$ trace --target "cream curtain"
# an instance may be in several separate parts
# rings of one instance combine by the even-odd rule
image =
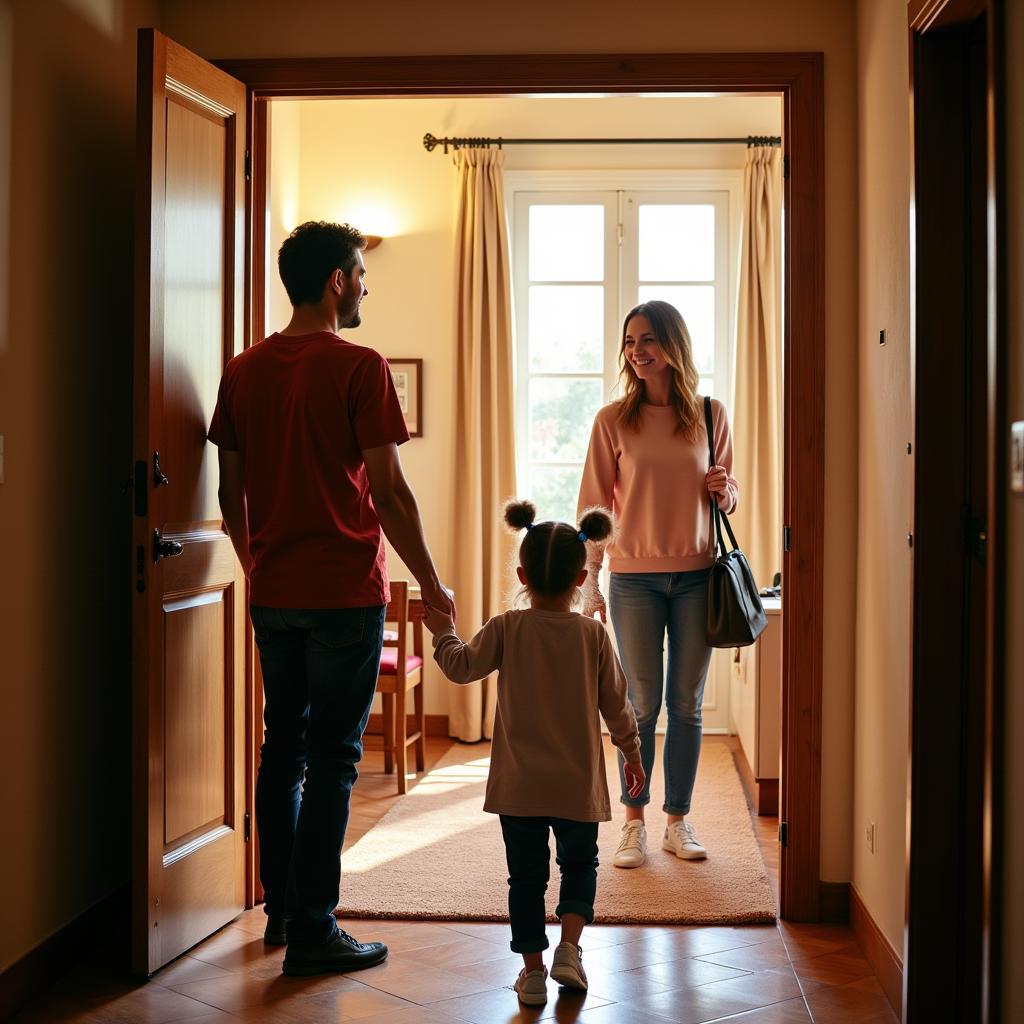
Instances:
[[[515,490],[513,355],[510,305],[511,287],[502,182],[503,152],[486,149],[461,149],[453,156],[459,175],[459,203],[456,229],[455,322],[456,344],[455,435],[451,532],[451,564],[460,636],[468,639],[492,616],[502,611],[509,588],[508,571],[515,541],[501,522],[501,505]],[[469,743],[491,737],[496,703],[496,679],[490,678],[479,683],[449,687],[449,733]]]
[[[730,410],[734,437],[734,474],[740,486],[740,501],[732,522],[759,586],[770,586],[773,573],[781,570],[782,488],[783,483],[782,442],[781,210],[782,206],[781,151],[777,146],[748,147],[744,178],[744,209],[740,269],[734,409]]]

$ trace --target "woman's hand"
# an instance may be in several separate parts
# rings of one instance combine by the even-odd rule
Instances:
[[[588,617],[592,617],[596,614],[603,623],[607,623],[607,614],[606,603],[598,585],[598,575],[599,569],[588,567],[588,575],[581,588],[584,603],[583,614]]]
[[[725,468],[718,466],[713,466],[709,470],[706,476],[706,486],[709,493],[719,499],[728,498],[729,494],[728,485],[728,474]]]
[[[634,799],[640,796],[644,788],[646,781],[645,773],[641,763],[637,762],[625,762],[624,767],[624,773],[628,794]]]

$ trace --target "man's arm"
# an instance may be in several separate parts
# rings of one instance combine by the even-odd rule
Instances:
[[[239,561],[246,576],[249,576],[252,561],[249,546],[241,452],[219,448],[219,480],[218,497],[225,525]]]
[[[427,546],[416,499],[403,473],[397,445],[393,443],[363,451],[372,499],[384,533],[399,556],[420,584],[424,602],[431,607],[454,616],[455,607],[450,594],[442,585]]]

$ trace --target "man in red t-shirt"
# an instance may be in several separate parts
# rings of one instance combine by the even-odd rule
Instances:
[[[292,975],[368,967],[387,958],[383,943],[361,943],[339,929],[333,914],[339,900],[340,854],[381,656],[385,607],[389,597],[383,533],[419,582],[426,605],[454,611],[450,593],[442,586],[426,544],[416,501],[402,470],[397,448],[409,437],[387,363],[376,351],[341,340],[337,331],[360,325],[360,303],[366,295],[363,235],[349,226],[311,221],[296,228],[279,250],[279,270],[294,311],[287,327],[234,358],[226,365],[208,438],[219,448],[220,502],[226,528],[250,584],[250,612],[260,656],[265,698],[265,730],[256,789],[256,811],[267,922],[265,942],[288,945],[283,970]]]

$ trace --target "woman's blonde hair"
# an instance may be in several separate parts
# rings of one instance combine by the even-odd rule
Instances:
[[[631,309],[624,319],[619,353],[620,373],[625,393],[618,412],[619,421],[631,429],[639,429],[646,389],[625,354],[625,343],[629,321],[638,316],[646,317],[671,372],[670,401],[678,420],[676,430],[683,433],[687,440],[694,441],[700,436],[704,418],[702,406],[697,396],[699,377],[693,355],[691,338],[683,317],[677,309],[669,303],[661,300],[653,300],[639,304]]]

